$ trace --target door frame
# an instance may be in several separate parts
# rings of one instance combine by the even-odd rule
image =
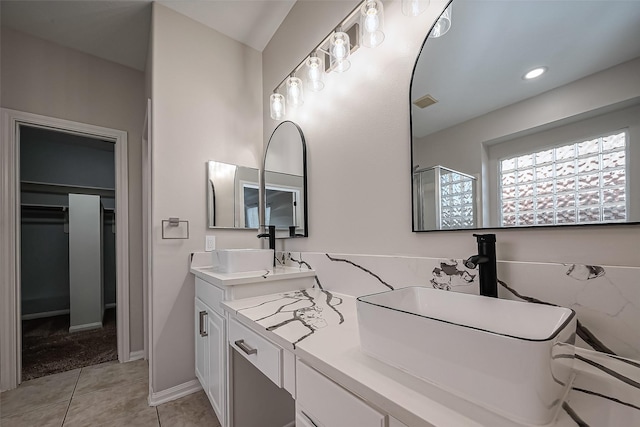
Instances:
[[[20,234],[20,140],[19,136],[20,126],[36,127],[111,141],[115,142],[116,232],[116,301],[117,343],[118,361],[123,362],[130,361],[129,298],[129,262],[128,177],[127,132],[123,131],[25,112],[0,108],[2,126],[0,158],[0,254],[0,391],[9,390],[17,387],[21,381],[21,343]]]

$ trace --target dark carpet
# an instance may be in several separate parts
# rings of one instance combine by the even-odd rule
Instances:
[[[113,360],[117,360],[117,340],[115,316],[115,308],[105,310],[103,328],[81,332],[69,333],[70,315],[65,315],[22,321],[22,381],[28,380]]]

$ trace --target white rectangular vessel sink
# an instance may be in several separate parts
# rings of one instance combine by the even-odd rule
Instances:
[[[274,255],[274,250],[268,249],[221,249],[212,251],[212,271],[220,273],[236,273],[265,270],[273,269]]]
[[[567,308],[507,300],[419,287],[410,287],[357,298],[357,312],[362,350],[373,357],[423,379],[441,388],[520,423],[542,425],[552,423],[573,379],[574,345],[577,319],[573,310]]]

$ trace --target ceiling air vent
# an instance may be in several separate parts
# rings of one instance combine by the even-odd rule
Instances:
[[[434,104],[438,102],[435,98],[429,94],[426,95],[418,99],[413,102],[416,106],[422,109],[423,109]]]

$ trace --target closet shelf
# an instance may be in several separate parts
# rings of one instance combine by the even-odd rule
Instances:
[[[21,181],[21,191],[25,192],[38,193],[70,194],[68,193],[97,195],[104,197],[115,198],[115,189],[111,188],[85,186],[62,184],[41,182],[29,181]]]

